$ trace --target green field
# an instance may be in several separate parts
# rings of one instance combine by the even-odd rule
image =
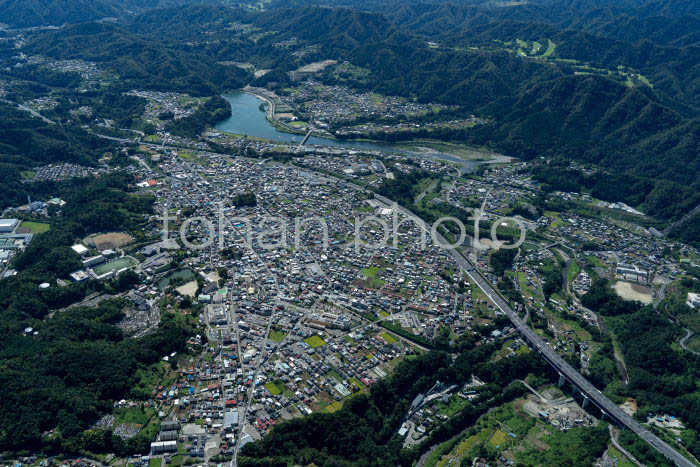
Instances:
[[[560,213],[557,212],[547,211],[543,213],[545,217],[552,218],[554,219],[554,221],[548,228],[548,230],[555,230],[559,228],[561,226],[565,225],[565,223],[561,218]]]
[[[598,267],[603,269],[607,269],[608,267],[601,259],[595,256],[589,255],[591,256],[586,256],[586,259],[590,261],[595,267]]]
[[[125,257],[112,261],[97,266],[93,269],[98,276],[107,273],[111,271],[115,272],[120,270],[124,268],[130,268],[138,264],[137,260],[126,255]]]
[[[555,52],[556,48],[556,44],[549,39],[548,40],[548,47],[546,51],[544,52],[543,57],[549,57]]]
[[[371,266],[373,267],[366,268],[361,270],[361,274],[370,279],[372,279],[376,277],[379,271],[379,267],[375,266]]]
[[[305,339],[304,342],[311,346],[313,348],[321,347],[322,346],[326,345],[326,343],[320,336],[316,335]]]
[[[114,412],[117,423],[129,423],[141,425],[146,425],[149,420],[149,415],[144,412],[141,408],[137,407],[129,407],[125,408],[119,408]]]
[[[270,334],[269,339],[273,341],[278,343],[283,341],[287,334],[281,331],[272,331]]]
[[[398,341],[398,339],[394,337],[394,336],[387,332],[384,332],[384,333],[380,335],[388,342],[386,343],[392,344]]]
[[[24,232],[27,228],[32,234],[37,234],[46,232],[50,230],[50,224],[27,221],[23,221],[19,229]]]
[[[581,270],[580,266],[576,260],[572,258],[570,267],[568,275],[568,280],[570,283],[574,281],[576,277],[580,274]]]
[[[265,384],[265,388],[273,395],[278,395],[282,393],[282,391],[276,384],[272,382],[269,382]]]
[[[320,410],[320,412],[325,413],[332,413],[337,411],[341,409],[343,405],[343,401],[336,401],[334,402],[329,404],[324,407]]]
[[[488,443],[489,446],[495,449],[498,449],[504,446],[504,445],[507,440],[508,435],[504,432],[500,430],[496,430],[489,440]]]

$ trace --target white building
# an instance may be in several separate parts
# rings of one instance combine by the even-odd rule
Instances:
[[[700,309],[700,294],[694,293],[688,293],[688,299],[686,303],[686,304],[692,308],[696,309]]]
[[[17,227],[19,223],[19,219],[0,219],[0,232],[3,233],[9,233],[14,232],[15,228]]]
[[[71,249],[81,256],[85,256],[89,251],[86,247],[80,244],[76,244],[71,247]]]

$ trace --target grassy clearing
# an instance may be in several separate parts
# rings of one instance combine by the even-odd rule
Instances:
[[[407,150],[424,153],[434,151],[443,152],[467,160],[490,160],[501,155],[499,154],[475,147],[452,143],[433,141],[429,140],[425,141],[418,140],[411,142],[398,145],[400,147]]]
[[[50,224],[29,221],[23,221],[19,229],[20,229],[24,232],[25,230],[33,234],[37,234],[46,232],[50,230]]]
[[[543,57],[549,57],[554,54],[554,53],[556,49],[556,44],[552,41],[549,39],[547,39],[548,43],[548,46],[546,51],[544,52]]]
[[[590,255],[585,258],[592,264],[596,267],[600,268],[605,269],[608,267],[605,262],[604,262],[599,258],[595,256]]]
[[[114,414],[117,423],[130,423],[145,426],[148,422],[150,417],[139,407],[126,407],[115,410]]]
[[[392,344],[398,342],[398,338],[397,340],[394,336],[387,332],[384,332],[384,333],[380,335],[388,342],[386,343]]]
[[[269,339],[275,342],[279,343],[283,341],[286,336],[286,333],[281,331],[272,331],[270,334]]]
[[[546,217],[554,219],[554,221],[548,228],[548,230],[558,230],[559,227],[564,225],[565,223],[562,219],[559,212],[547,211],[544,213],[545,217]]]
[[[316,335],[305,339],[304,342],[311,346],[313,348],[321,347],[322,346],[326,345],[326,343],[320,336]]]
[[[498,449],[504,446],[507,440],[508,435],[504,432],[500,430],[496,430],[489,440],[488,443],[489,447],[496,449]]]
[[[568,279],[569,283],[573,282],[580,273],[581,272],[581,268],[577,261],[576,260],[572,258],[568,275]]]
[[[332,413],[337,411],[341,409],[343,405],[343,401],[336,401],[334,402],[329,404],[322,408],[321,411],[323,413]]]
[[[269,382],[265,384],[265,388],[273,395],[278,395],[282,393],[282,391],[276,384],[272,382]]]
[[[608,447],[608,454],[612,457],[616,458],[618,462],[618,467],[635,467],[635,464],[628,459],[623,453],[613,446],[612,445]]]
[[[370,266],[372,267],[362,269],[361,272],[362,275],[370,279],[372,279],[376,278],[376,277],[379,272],[380,268],[376,266]]]

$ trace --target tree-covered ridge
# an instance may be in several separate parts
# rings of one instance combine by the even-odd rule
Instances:
[[[110,24],[86,23],[39,36],[30,46],[28,50],[61,59],[81,59],[99,63],[120,76],[119,84],[122,90],[130,90],[134,88],[145,88],[164,91],[178,91],[198,95],[210,96],[219,92],[223,89],[237,89],[250,79],[248,73],[237,67],[220,65],[214,58],[195,49],[184,50],[154,39],[140,36]]]
[[[685,335],[684,330],[672,320],[683,313],[693,313],[685,304],[685,292],[680,300],[672,296],[666,299],[656,311],[652,306],[643,306],[639,303],[624,300],[615,294],[607,280],[599,280],[583,298],[582,303],[603,316],[622,348],[629,376],[629,383],[625,385],[610,385],[608,389],[621,398],[634,398],[639,407],[638,416],[645,421],[648,413],[673,414],[680,417],[685,425],[693,431],[684,430],[681,435],[684,445],[695,456],[700,455],[700,442],[695,435],[700,427],[700,393],[696,383],[700,374],[700,356],[688,351],[681,352],[675,349],[676,342]],[[697,280],[688,278],[678,281],[694,290],[698,288]],[[601,381],[603,387],[612,380]]]
[[[162,355],[185,349],[185,341],[193,331],[182,327],[166,316],[155,334],[139,339],[127,339],[115,324],[120,320],[124,303],[118,300],[101,303],[97,308],[72,308],[61,312],[51,319],[34,325],[39,335],[24,336],[19,330],[4,330],[5,337],[0,345],[0,364],[5,369],[1,372],[0,381],[7,393],[0,403],[0,449],[44,449],[73,452],[86,447],[93,451],[128,453],[146,451],[151,440],[138,437],[127,442],[106,432],[104,445],[89,443],[83,446],[81,439],[87,435],[83,432],[102,414],[111,412],[113,402],[128,396],[137,399],[150,397],[150,394],[139,394],[132,389],[138,380],[137,370],[157,363]],[[56,430],[47,436],[41,434],[49,430]]]
[[[77,164],[94,165],[103,152],[110,149],[114,146],[108,142],[87,133],[82,129],[70,126],[51,125],[7,103],[0,102],[0,111],[3,117],[0,121],[0,162],[19,164],[24,167],[28,167],[62,161],[70,161]]]
[[[151,439],[136,436],[127,442],[109,432],[99,432],[100,443],[82,439],[96,433],[84,432],[102,414],[111,412],[114,401],[127,397],[142,399],[152,396],[134,389],[139,378],[137,370],[153,366],[165,354],[185,350],[185,342],[193,330],[175,321],[173,316],[165,314],[157,331],[147,337],[136,339],[126,338],[118,326],[126,303],[122,300],[105,301],[97,307],[63,308],[76,303],[94,291],[117,292],[130,281],[69,283],[59,287],[57,280],[82,267],[81,259],[69,246],[88,233],[118,229],[129,231],[138,238],[143,216],[151,212],[153,197],[130,193],[131,175],[116,173],[96,179],[75,179],[56,187],[66,203],[60,217],[53,218],[50,232],[38,234],[23,253],[14,258],[12,265],[18,274],[0,281],[0,332],[4,337],[0,342],[0,383],[8,392],[0,401],[0,450],[30,449],[66,452],[76,452],[87,447],[94,451],[116,452],[122,455],[146,450]],[[44,290],[38,285],[45,282],[52,286]],[[30,326],[37,334],[22,332]]]
[[[58,26],[110,18],[119,17],[154,8],[191,3],[186,0],[127,0],[123,1],[107,0],[73,0],[69,1],[53,0],[1,0],[0,5],[0,17],[4,23],[20,28],[42,26]]]
[[[3,116],[0,120],[0,183],[3,188],[0,198],[0,209],[25,202],[28,194],[50,194],[49,186],[32,186],[22,183],[21,172],[37,166],[60,162],[67,162],[89,166],[95,166],[99,158],[107,151],[113,151],[114,145],[107,140],[91,135],[79,127],[68,125],[49,124],[9,104],[0,102],[0,112]]]
[[[208,127],[231,116],[231,110],[230,106],[226,100],[219,96],[214,96],[208,100],[195,112],[191,115],[182,119],[174,120],[166,127],[168,131],[175,135],[190,138],[195,138],[203,132]]]

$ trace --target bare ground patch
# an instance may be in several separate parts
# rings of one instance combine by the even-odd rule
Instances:
[[[112,249],[122,247],[132,242],[133,238],[126,233],[114,232],[91,236],[90,239],[94,244],[98,250],[103,251],[101,250]]]

